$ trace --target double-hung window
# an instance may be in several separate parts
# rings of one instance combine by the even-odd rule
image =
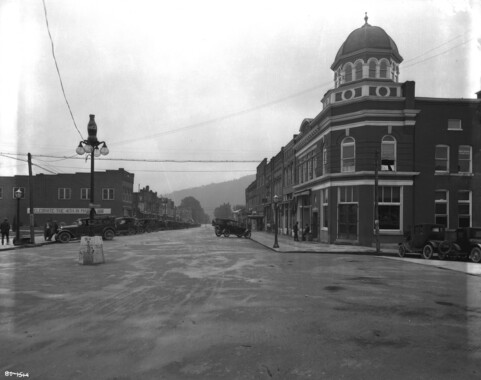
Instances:
[[[449,146],[443,145],[436,145],[435,150],[435,172],[449,172]]]
[[[471,227],[471,191],[464,190],[460,190],[458,193],[458,227]]]
[[[71,188],[58,188],[58,199],[61,200],[67,200],[71,199]]]
[[[341,172],[355,172],[355,140],[351,137],[347,137],[342,141],[341,146]]]
[[[103,188],[102,191],[102,200],[114,200],[114,189],[112,188]]]
[[[460,145],[458,151],[458,172],[463,173],[471,173],[472,171],[472,153],[471,146],[467,145]]]
[[[396,171],[396,140],[393,136],[387,135],[383,137],[381,144],[381,170]]]
[[[442,225],[448,228],[449,214],[448,215],[449,205],[449,192],[446,190],[435,190],[435,223]]]
[[[80,195],[80,199],[83,200],[90,200],[90,189],[88,188],[81,188]]]
[[[379,224],[379,228],[382,230],[400,230],[401,226],[401,187],[397,186],[380,186],[378,190],[378,202]]]

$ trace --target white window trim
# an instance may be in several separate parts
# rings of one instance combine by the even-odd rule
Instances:
[[[92,189],[88,188],[81,188],[80,191],[80,199],[83,200],[90,200],[90,190]],[[85,198],[82,197],[83,193],[83,190],[86,190],[86,193],[87,197]]]
[[[391,135],[384,135],[381,141],[381,161],[382,159],[382,149],[383,143],[387,145],[393,145],[394,147],[394,159],[393,172],[396,172],[397,170],[397,141],[395,137]],[[385,137],[389,137],[393,139],[394,140],[388,140],[384,141]],[[381,164],[381,170],[384,171],[390,171],[387,169],[383,170],[382,167],[382,162]]]
[[[439,203],[446,204],[446,229],[450,228],[449,227],[449,196],[450,192],[448,190],[444,189],[436,189],[435,192],[441,192],[441,191],[445,192],[446,196],[446,201],[439,201],[435,199],[434,202],[435,207],[436,208],[436,204]],[[435,209],[434,210],[434,223],[436,223],[436,215],[445,215],[443,214],[436,214],[436,209]]]
[[[71,197],[72,193],[71,188],[58,188],[58,200],[71,200]],[[61,193],[64,196],[62,197],[61,198]]]
[[[341,142],[341,173],[351,173],[356,171],[356,142],[354,138],[350,137],[345,137]],[[344,159],[345,161],[344,152],[344,147],[346,146],[350,146],[351,144],[354,148],[353,157],[354,162],[353,166],[353,170],[345,170],[344,167]],[[346,143],[346,140],[350,140],[350,142]]]
[[[468,190],[458,190],[458,200],[457,204],[467,204],[469,205],[469,227],[472,227],[472,191]],[[459,197],[459,193],[461,192],[467,192],[469,195],[469,199],[467,200],[460,200]],[[457,214],[458,220],[458,228],[459,226],[459,216],[460,218],[459,211],[459,206],[458,208],[458,216]]]
[[[320,223],[322,232],[323,231],[328,231],[329,229],[329,218],[324,211],[325,210],[325,206],[329,207],[329,198],[328,194],[329,188],[323,188],[325,189],[321,189],[321,198],[322,196],[321,203],[321,223]],[[328,223],[328,227],[324,227],[324,223],[327,218]]]
[[[402,232],[403,228],[403,209],[402,205],[404,204],[403,199],[403,191],[404,187],[402,186],[392,186],[388,185],[390,186],[379,186],[378,190],[379,192],[381,188],[387,187],[394,188],[394,187],[399,188],[400,193],[400,197],[399,202],[381,202],[383,201],[378,202],[378,206],[386,205],[390,205],[399,206],[400,211],[399,214],[399,229],[379,229],[380,233],[397,233]]]
[[[115,189],[113,188],[102,188],[102,200],[115,200]],[[109,197],[110,190],[112,190],[112,198]],[[107,197],[104,196],[105,192],[106,189],[107,191]]]
[[[458,150],[458,165],[459,167],[460,160],[460,156],[459,151],[461,147],[468,148],[469,148],[469,168],[467,172],[459,170],[458,173],[469,174],[471,174],[473,169],[472,168],[472,146],[470,145],[459,145]],[[466,161],[468,160],[464,160],[462,161]]]
[[[463,130],[462,126],[462,122],[461,119],[448,119],[448,125],[447,130],[450,131],[461,131]],[[450,122],[457,122],[458,125],[459,123],[459,127],[456,127],[450,128]]]
[[[435,173],[449,173],[450,163],[450,146],[448,145],[443,144],[439,144],[435,146],[435,153],[434,162],[436,167],[436,160],[437,160],[436,153],[436,149],[439,147],[447,148],[447,157],[446,162],[447,160],[446,170],[436,170],[436,168],[435,169]]]

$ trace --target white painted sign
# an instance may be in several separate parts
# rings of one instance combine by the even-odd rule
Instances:
[[[34,214],[81,214],[85,215],[90,213],[90,208],[34,208]],[[98,215],[107,215],[111,214],[111,208],[96,208],[95,210]],[[30,208],[27,208],[27,213],[30,213]]]
[[[98,236],[82,236],[80,243],[80,249],[78,259],[78,263],[84,265],[89,265],[96,264],[105,263],[105,260],[103,250],[103,242],[102,237]]]

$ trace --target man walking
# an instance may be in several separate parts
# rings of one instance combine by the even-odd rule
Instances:
[[[4,244],[4,240],[6,236],[6,240],[8,246],[9,244],[9,237],[10,225],[7,218],[5,218],[3,222],[0,224],[0,228],[2,239],[1,237],[2,243],[3,246]]]
[[[299,229],[297,220],[293,228],[294,234],[294,241],[299,241],[298,234]]]

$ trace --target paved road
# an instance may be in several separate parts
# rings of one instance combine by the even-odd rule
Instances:
[[[481,377],[481,277],[408,262],[366,255],[291,253],[274,252],[251,240],[215,237],[211,226],[191,230],[169,231],[121,238],[105,243],[106,264],[82,267],[76,263],[79,243],[57,244],[1,252],[0,259],[0,348],[1,370],[28,373],[30,379],[408,379],[472,379]]]

